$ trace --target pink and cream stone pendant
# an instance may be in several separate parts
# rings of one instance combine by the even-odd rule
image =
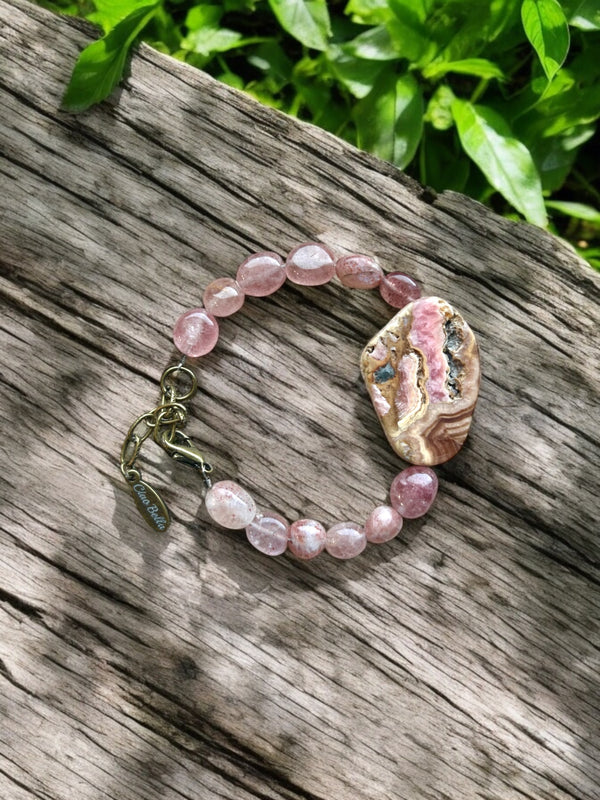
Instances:
[[[382,427],[394,451],[408,463],[430,466],[446,462],[458,452],[467,437],[479,391],[480,369],[478,346],[473,333],[461,315],[445,300],[435,297],[418,298],[404,307],[372,338],[363,351],[361,359],[361,371]]]

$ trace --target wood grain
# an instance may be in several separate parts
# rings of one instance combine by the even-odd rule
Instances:
[[[1,182],[0,217],[3,501],[0,564],[0,796],[9,800],[173,800],[177,799],[430,800],[589,800],[600,797],[599,616],[600,377],[598,367],[600,280],[566,245],[542,231],[499,218],[465,197],[423,189],[392,168],[309,126],[295,122],[143,45],[133,58],[130,77],[117,97],[76,118],[57,110],[74,58],[91,37],[89,27],[16,0],[0,0]],[[325,556],[311,563],[259,555],[238,532],[218,532],[204,520],[198,476],[147,445],[143,473],[164,495],[175,520],[166,537],[145,528],[120,477],[117,461],[121,440],[134,416],[155,405],[158,377],[173,356],[169,329],[182,310],[198,303],[205,285],[216,275],[232,275],[243,258],[256,249],[286,250],[307,239],[320,239],[340,253],[358,250],[378,256],[386,267],[409,270],[428,291],[455,303],[479,337],[483,367],[482,392],[467,446],[440,471],[441,495],[427,518],[406,525],[402,537],[344,564]],[[390,315],[377,296],[332,285],[311,289],[287,286],[272,298],[249,300],[237,316],[223,321],[221,343],[199,366],[200,386],[189,430],[226,476],[237,477],[261,502],[289,516],[360,520],[380,501],[399,466],[372,413],[357,367],[361,348]]]

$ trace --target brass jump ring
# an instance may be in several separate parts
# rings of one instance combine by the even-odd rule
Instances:
[[[161,390],[164,396],[170,388],[176,391],[175,385],[171,383],[167,383],[167,379],[172,375],[177,376],[184,375],[191,381],[191,387],[187,392],[181,395],[174,394],[174,402],[182,402],[188,400],[196,393],[198,386],[197,378],[192,370],[184,366],[178,364],[167,368],[163,373],[161,377],[160,386]]]

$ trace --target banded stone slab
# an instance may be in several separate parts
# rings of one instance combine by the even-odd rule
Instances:
[[[361,371],[378,417],[393,449],[403,459],[413,464],[432,466],[447,461],[458,452],[467,437],[478,395],[480,380],[480,362],[477,342],[471,329],[459,312],[446,301],[437,297],[425,297],[408,304],[385,325],[366,345],[361,358]]]

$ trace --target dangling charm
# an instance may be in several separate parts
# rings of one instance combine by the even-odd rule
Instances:
[[[210,474],[213,469],[182,429],[187,422],[188,412],[184,402],[193,397],[197,390],[197,380],[193,372],[183,365],[183,358],[181,363],[167,368],[162,374],[160,383],[161,397],[159,404],[153,409],[139,416],[132,424],[126,436],[121,449],[120,468],[133,496],[136,505],[145,521],[156,531],[163,532],[167,530],[171,521],[169,512],[159,493],[143,479],[140,469],[136,465],[141,447],[150,436],[173,459],[194,468],[200,472],[207,487],[211,486]],[[188,380],[189,385],[188,389],[179,394],[173,380]]]
[[[446,462],[460,450],[467,436],[478,395],[480,379],[480,364],[478,346],[473,333],[461,315],[445,300],[435,297],[424,297],[408,304],[373,337],[364,349],[361,359],[361,371],[381,425],[394,451],[403,459],[413,464],[430,466]]]

